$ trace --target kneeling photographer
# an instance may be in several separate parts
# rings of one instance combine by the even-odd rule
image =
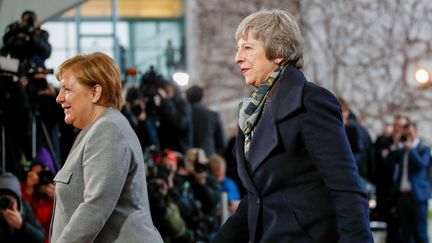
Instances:
[[[43,243],[45,240],[43,229],[37,220],[31,208],[25,201],[21,199],[21,195],[20,184],[17,178],[12,173],[4,173],[0,175],[0,238],[2,243],[21,242]]]
[[[9,55],[20,60],[20,73],[24,73],[32,66],[45,67],[44,61],[51,55],[52,48],[48,41],[49,36],[48,32],[40,28],[36,13],[28,10],[22,13],[20,22],[14,22],[7,27],[6,32],[3,37],[3,46],[0,51],[0,55],[7,56]]]

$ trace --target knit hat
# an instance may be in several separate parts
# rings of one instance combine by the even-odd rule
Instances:
[[[20,183],[16,176],[10,173],[4,173],[0,175],[0,190],[7,190],[11,192],[19,199],[21,198],[21,194]]]
[[[164,159],[167,159],[174,162],[174,163],[178,164],[179,160],[180,159],[176,156],[175,152],[169,149],[164,149],[161,154],[161,155],[156,157],[155,160],[156,164],[158,164],[162,163]]]

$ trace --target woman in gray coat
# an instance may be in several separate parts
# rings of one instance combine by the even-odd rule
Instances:
[[[149,209],[145,171],[141,147],[136,135],[125,118],[119,111],[122,106],[120,73],[113,59],[102,53],[97,52],[89,55],[78,55],[62,63],[56,73],[61,89],[56,101],[62,106],[65,116],[65,122],[81,130],[77,137],[65,163],[54,179],[56,185],[55,206],[51,226],[50,238],[52,243],[75,242],[79,243],[92,242],[162,242],[160,235],[153,225]]]

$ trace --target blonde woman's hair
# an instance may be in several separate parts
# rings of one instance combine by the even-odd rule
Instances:
[[[100,105],[111,106],[120,111],[123,103],[121,94],[122,92],[122,85],[120,72],[114,60],[106,54],[100,52],[96,52],[91,54],[83,54],[77,55],[63,62],[57,69],[55,74],[56,78],[60,81],[66,76],[72,75],[83,85],[90,87],[92,87],[97,84],[102,87],[102,93],[100,102]]]

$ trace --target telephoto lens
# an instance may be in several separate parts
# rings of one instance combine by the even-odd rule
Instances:
[[[12,209],[12,200],[8,197],[4,195],[3,195],[1,196],[0,197],[0,210]]]

